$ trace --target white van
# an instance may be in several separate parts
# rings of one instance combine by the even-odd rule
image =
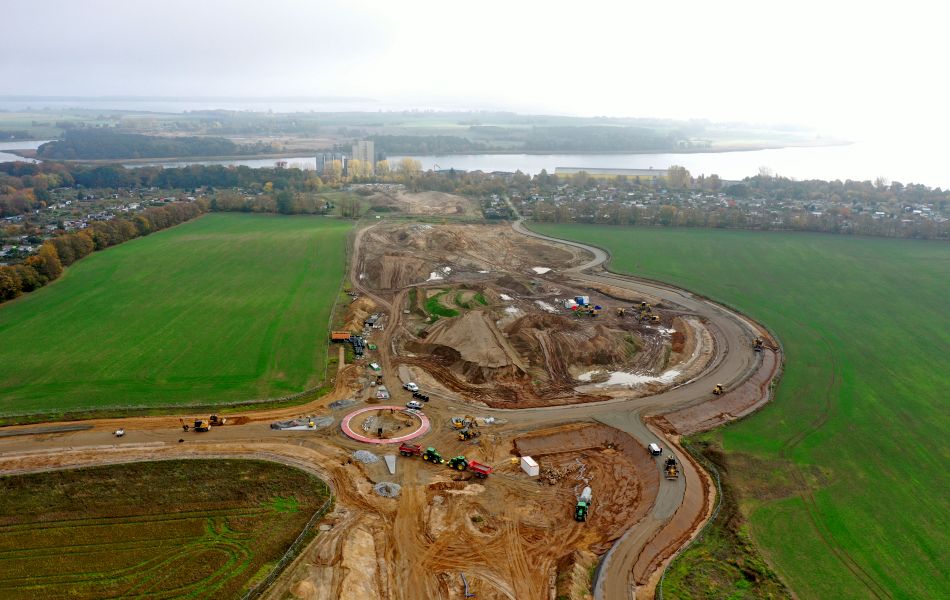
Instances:
[[[655,443],[650,443],[648,447],[650,454],[654,456],[660,456],[663,451],[659,445]]]

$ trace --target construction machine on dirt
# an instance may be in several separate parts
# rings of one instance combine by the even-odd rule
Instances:
[[[185,432],[192,430],[196,432],[205,432],[210,431],[212,424],[208,420],[200,419],[195,419],[193,426],[185,423],[184,419],[180,419],[181,426]]]
[[[398,448],[399,453],[403,456],[421,456],[423,453],[422,447],[419,445],[411,444],[404,442]]]
[[[753,341],[753,350],[756,352],[760,352],[763,350],[764,346],[764,341],[760,338],[755,338]]]
[[[461,471],[470,470],[479,478],[487,478],[493,471],[492,467],[473,460],[468,460],[465,456],[461,455],[452,458],[448,464],[450,468]]]
[[[227,417],[220,417],[217,415],[211,415],[209,419],[211,425],[217,426],[221,426],[225,425],[227,421]]]
[[[574,517],[576,521],[581,522],[586,521],[591,506],[592,496],[592,490],[589,486],[584,488],[576,503]]]
[[[471,440],[480,436],[481,432],[476,428],[469,427],[465,427],[462,429],[458,430],[457,436],[460,441],[466,441]]]
[[[674,480],[678,478],[679,472],[678,465],[676,460],[674,456],[671,455],[666,458],[664,469],[666,479],[670,480]]]
[[[716,385],[713,390],[713,394],[717,396],[722,395],[725,393],[724,386],[721,384],[716,384]]]
[[[428,447],[421,455],[423,460],[435,464],[441,464],[445,463],[445,459],[441,455],[434,447]]]

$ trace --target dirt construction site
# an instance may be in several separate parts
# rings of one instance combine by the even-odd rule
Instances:
[[[281,573],[263,597],[275,599],[369,598],[598,599],[651,598],[664,567],[710,517],[716,491],[709,477],[677,441],[682,434],[713,427],[748,414],[769,400],[770,383],[782,365],[778,345],[761,326],[726,308],[664,284],[617,275],[605,270],[606,253],[596,248],[544,238],[516,223],[476,224],[447,220],[439,224],[407,220],[380,220],[355,230],[347,285],[351,301],[340,309],[340,319],[358,356],[338,368],[331,393],[300,406],[230,415],[228,423],[203,432],[183,432],[175,416],[116,419],[10,428],[0,439],[0,474],[177,457],[254,457],[281,462],[316,473],[331,486],[336,504],[318,525],[318,534]],[[379,201],[405,204],[424,215],[468,214],[468,200],[445,195],[417,198],[400,191]]]

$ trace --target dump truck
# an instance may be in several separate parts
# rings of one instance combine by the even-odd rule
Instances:
[[[411,444],[404,442],[398,448],[399,453],[403,456],[419,456],[423,454],[423,451],[420,445]]]
[[[723,384],[716,384],[716,385],[713,390],[713,394],[718,396],[724,394],[725,392]]]
[[[679,474],[677,462],[674,456],[671,455],[666,458],[664,469],[665,471],[665,477],[669,480],[673,480],[677,479]]]
[[[435,464],[443,464],[445,461],[439,452],[433,447],[428,447],[422,455],[421,454],[423,460]]]
[[[592,490],[589,486],[584,488],[576,503],[574,517],[576,521],[581,522],[586,521],[591,506],[592,496]]]

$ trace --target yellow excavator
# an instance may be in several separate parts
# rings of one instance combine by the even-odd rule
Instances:
[[[716,385],[713,390],[713,394],[717,396],[721,395],[725,393],[724,386],[721,384],[716,384]]]

